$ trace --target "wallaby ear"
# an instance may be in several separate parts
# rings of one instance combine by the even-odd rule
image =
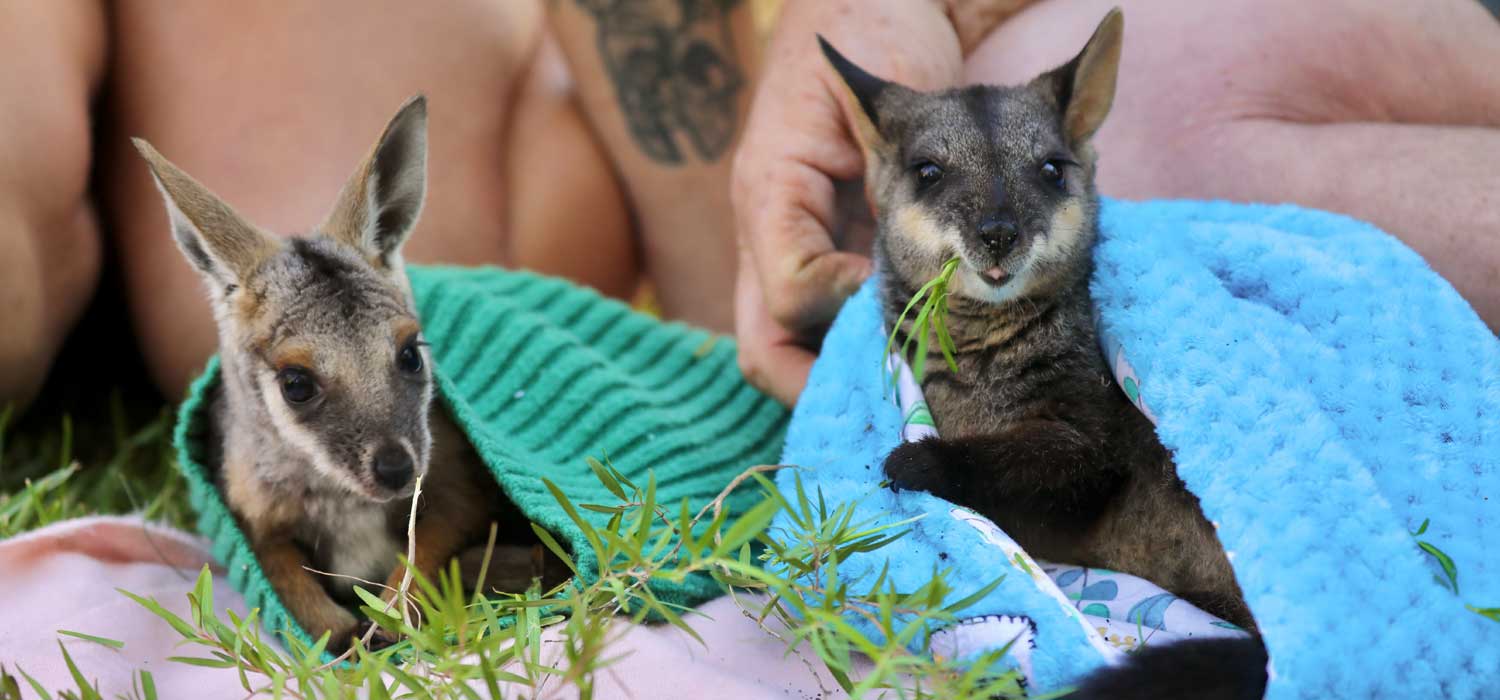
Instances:
[[[1064,133],[1070,144],[1077,145],[1088,141],[1102,125],[1112,106],[1122,49],[1123,14],[1117,6],[1105,16],[1082,51],[1068,63],[1037,78],[1035,83],[1048,90],[1055,96],[1063,113]]]
[[[847,97],[852,98],[857,108],[848,110],[854,120],[858,138],[866,150],[872,149],[887,141],[881,132],[881,117],[877,102],[880,96],[890,90],[901,86],[868,73],[838,52],[821,34],[817,37],[822,51],[829,63],[839,75],[847,91]]]
[[[281,247],[279,240],[247,222],[227,204],[165,158],[143,139],[135,138],[131,141],[147,162],[157,186],[164,198],[169,214],[173,236],[185,256],[200,272],[222,287],[238,286]]]
[[[427,112],[425,96],[417,95],[407,100],[388,124],[378,141],[343,188],[332,211],[321,228],[325,234],[358,249],[375,265],[389,269],[397,266],[399,249],[414,229],[425,199],[427,152]]]

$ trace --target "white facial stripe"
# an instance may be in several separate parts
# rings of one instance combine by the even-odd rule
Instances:
[[[338,467],[313,434],[299,425],[290,408],[284,403],[273,375],[262,373],[259,380],[262,395],[273,424],[285,439],[311,459],[315,470],[331,481],[354,493],[364,494],[367,489],[347,471]]]
[[[397,442],[407,454],[415,468],[416,475],[421,476],[426,473],[427,465],[426,463],[417,452],[412,443],[405,437],[400,437]],[[430,434],[428,439],[430,443]]]
[[[430,416],[434,401],[433,393],[436,380],[432,370],[433,365],[431,353],[428,347],[422,346],[418,349],[423,355],[424,372],[426,372],[428,381],[424,387],[421,403],[419,408],[423,429],[421,433],[423,441],[421,448],[421,455],[423,459],[416,462],[423,466],[424,473],[427,466],[426,461],[432,455],[432,436]]]
[[[940,226],[917,205],[904,205],[895,210],[894,219],[897,230],[902,239],[914,248],[934,258],[948,255],[962,241],[957,232],[947,230]]]
[[[1043,254],[1048,260],[1061,261],[1070,256],[1078,244],[1083,232],[1084,211],[1078,201],[1071,200],[1054,213],[1049,223],[1048,234],[1039,247],[1043,249]]]

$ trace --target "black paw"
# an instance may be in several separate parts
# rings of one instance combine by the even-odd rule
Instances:
[[[395,634],[377,625],[371,620],[364,620],[356,624],[352,638],[363,641],[373,627],[373,633],[365,644],[368,651],[378,651],[394,645],[399,641]]]
[[[904,443],[891,452],[885,461],[884,470],[893,491],[913,490],[930,492],[936,495],[942,495],[953,491],[956,485],[951,483],[941,442],[931,439]]]

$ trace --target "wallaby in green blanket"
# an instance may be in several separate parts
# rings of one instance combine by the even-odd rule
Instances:
[[[307,237],[279,238],[258,228],[140,139],[135,141],[166,201],[174,239],[206,284],[219,328],[221,387],[212,404],[219,462],[218,485],[244,531],[269,582],[297,622],[315,638],[330,632],[329,650],[339,652],[370,629],[345,606],[357,603],[352,587],[362,581],[385,582],[384,599],[391,602],[407,573],[397,559],[413,543],[411,566],[432,580],[454,557],[473,565],[493,522],[503,540],[493,554],[485,582],[473,580],[477,566],[466,566],[469,585],[522,591],[535,576],[550,584],[566,576],[566,568],[539,544],[446,410],[434,407],[434,376],[400,251],[415,226],[426,194],[426,100],[418,95],[405,103],[345,186],[326,221]],[[409,539],[413,492],[420,477],[422,492]],[[395,641],[376,627],[370,641],[376,646]]]

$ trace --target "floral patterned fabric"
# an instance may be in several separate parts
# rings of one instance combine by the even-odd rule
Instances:
[[[1247,636],[1241,629],[1201,610],[1142,578],[1107,570],[1032,560],[1011,538],[981,516],[966,508],[954,508],[949,514],[980,529],[995,548],[997,555],[1052,583],[1040,587],[1058,598],[1060,603],[1078,610],[1100,643],[1128,652],[1149,644],[1163,644],[1190,638]],[[992,639],[1029,641],[1023,617],[989,615],[969,620],[934,639],[936,647],[959,657],[969,650],[994,645]],[[901,356],[893,352],[888,360],[894,387],[891,395],[903,417],[901,440],[909,442],[937,435],[936,425],[919,387]],[[1119,345],[1106,342],[1105,350],[1122,389],[1147,417],[1152,417],[1139,390],[1139,381]]]

